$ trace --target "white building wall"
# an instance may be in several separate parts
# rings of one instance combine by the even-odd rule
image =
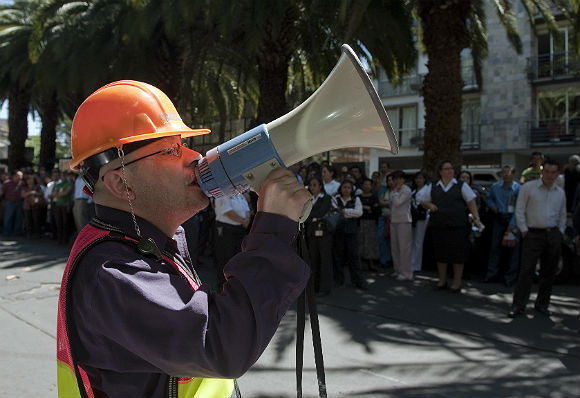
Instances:
[[[527,59],[532,55],[531,30],[526,12],[518,1],[517,5],[518,27],[522,43],[522,53],[518,54],[511,43],[507,40],[506,30],[500,22],[493,7],[488,3],[487,15],[488,49],[489,53],[482,66],[481,109],[481,151],[506,151],[528,147],[529,128],[528,123],[532,116],[532,89],[527,74]]]

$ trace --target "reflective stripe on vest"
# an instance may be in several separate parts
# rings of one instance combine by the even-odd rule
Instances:
[[[95,398],[87,373],[72,359],[75,355],[69,341],[69,332],[67,323],[68,317],[66,304],[70,294],[71,284],[76,266],[87,251],[104,240],[124,241],[136,246],[136,242],[128,237],[116,237],[111,235],[110,231],[97,228],[89,223],[79,234],[73,246],[63,275],[59,297],[57,321],[57,372],[58,394],[59,398]],[[234,381],[230,379],[200,378],[179,378],[177,389],[177,398],[226,398],[230,396],[234,388]],[[180,274],[184,276],[194,291],[198,289],[198,285],[188,274],[170,258],[163,256],[164,261],[173,266]],[[83,385],[82,392],[79,386]]]

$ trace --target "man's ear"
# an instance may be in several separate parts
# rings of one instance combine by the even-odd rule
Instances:
[[[125,186],[125,182],[122,175],[122,170],[111,170],[104,173],[103,180],[102,181],[112,195],[116,198],[122,200],[127,200],[127,190],[129,193],[129,198],[132,200],[136,199],[134,193],[130,185]]]

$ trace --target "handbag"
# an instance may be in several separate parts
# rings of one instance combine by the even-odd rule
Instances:
[[[333,233],[338,228],[339,228],[344,221],[344,218],[341,211],[334,209],[336,210],[332,210],[326,215],[325,219],[328,232]]]
[[[427,216],[427,210],[425,209],[420,205],[415,206],[411,203],[411,208],[412,226],[416,225],[417,221],[419,221],[426,220]]]
[[[390,227],[391,223],[391,216],[389,215],[384,216],[384,220],[385,218],[383,234],[384,238],[390,239],[391,235],[391,231]]]
[[[415,226],[418,220],[419,221],[426,220],[427,216],[427,210],[416,201],[416,193],[415,191],[412,195],[412,199],[410,203],[410,209],[412,220],[412,226]]]

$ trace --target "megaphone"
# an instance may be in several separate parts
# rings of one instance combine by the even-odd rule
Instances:
[[[394,154],[398,153],[398,145],[386,112],[374,87],[360,61],[351,48],[346,44],[341,47],[343,53],[338,62],[322,85],[304,102],[292,111],[270,123],[260,125],[208,151],[205,157],[198,163],[196,173],[198,183],[207,196],[214,197],[231,196],[245,191],[249,188],[259,191],[261,183],[272,169],[288,166],[321,152],[350,147],[372,147],[387,150]]]

